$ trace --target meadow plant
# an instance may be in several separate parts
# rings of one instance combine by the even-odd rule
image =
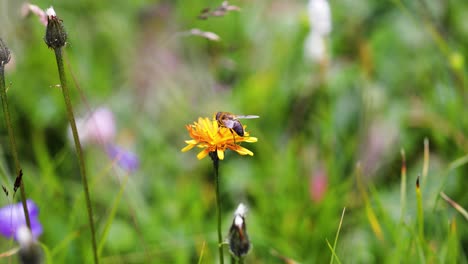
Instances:
[[[22,209],[23,209],[22,203],[16,203],[18,204],[8,205],[0,209],[0,235],[1,235],[7,238],[13,238],[18,241],[19,239],[18,231],[20,227],[26,226],[26,219]],[[43,229],[38,217],[39,215],[39,208],[33,201],[28,199],[26,203],[29,210],[29,216],[31,227],[31,233],[34,240],[36,240],[43,233]]]
[[[139,159],[137,155],[135,153],[128,150],[124,148],[114,144],[110,144],[106,146],[106,151],[108,155],[111,160],[116,162],[120,166],[119,167],[128,172],[133,172],[137,171],[140,165]]]
[[[105,145],[110,144],[114,141],[116,134],[116,129],[115,118],[112,112],[109,108],[105,107],[99,107],[87,116],[76,119],[76,123],[79,134],[80,141],[83,146],[90,145]],[[70,126],[69,134],[71,138],[73,137],[72,132]]]
[[[77,184],[71,172],[76,160],[68,158],[60,107],[50,102],[56,99],[38,89],[11,89],[10,111],[7,102],[4,68],[12,65],[9,49],[0,41],[0,89],[9,144],[8,158],[14,160],[16,179],[12,193],[20,189],[21,203],[14,201],[0,209],[0,234],[20,245],[11,249],[1,240],[0,260],[18,253],[20,263],[40,263],[44,257],[54,263],[89,263],[91,256],[87,230],[90,230],[95,263],[193,263],[198,255],[199,263],[224,262],[223,250],[229,249],[232,263],[242,263],[249,252],[248,263],[467,263],[465,222],[468,217],[464,187],[468,161],[466,105],[466,51],[462,41],[467,34],[464,19],[467,7],[460,1],[428,1],[404,2],[307,0],[303,4],[296,1],[246,1],[241,9],[225,1],[211,9],[196,1],[160,1],[156,3],[116,1],[113,6],[93,5],[84,15],[73,8],[83,8],[85,0],[67,6],[73,26],[85,33],[74,41],[70,65],[81,65],[79,80],[92,87],[91,96],[102,95],[110,86],[121,111],[133,119],[130,125],[144,145],[138,154],[147,159],[140,173],[156,177],[126,177],[114,201],[110,199],[117,188],[100,177],[87,178],[82,147],[102,149],[123,171],[132,172],[140,168],[140,157],[117,144],[115,119],[109,109],[89,107],[87,117],[75,121],[63,64],[63,48],[69,39],[53,9],[45,11],[32,4],[23,4],[23,16],[34,15],[47,27],[46,44],[55,51],[64,100],[83,184]],[[223,165],[222,178],[219,171],[220,161],[235,156],[226,150],[242,155],[254,155],[245,145],[258,141],[247,132],[243,136],[212,118],[201,118],[186,127],[190,137],[182,151],[198,148],[198,160],[210,156],[215,176],[208,184],[187,179],[172,139],[181,137],[181,121],[200,106],[228,108],[230,104],[263,115],[261,136],[268,144],[257,145],[259,158],[247,167],[243,159],[233,159]],[[45,47],[37,48],[35,25],[15,21],[7,0],[0,19],[3,34],[8,35],[13,27],[19,31],[14,41],[18,68],[11,74],[14,87],[46,87],[53,81],[40,67],[44,65]],[[256,217],[247,218],[247,207],[240,203],[229,225],[222,226],[222,209],[238,203],[237,197],[248,197]],[[205,238],[199,235],[200,230],[217,230],[217,250],[205,254]],[[48,215],[39,223],[37,204],[26,198],[18,152],[26,175],[38,175],[39,179],[24,176],[28,194]],[[100,209],[94,217],[89,188],[100,185],[93,197]],[[119,204],[129,178],[133,180],[136,188]],[[78,204],[85,200],[89,224],[81,225],[83,212]],[[429,156],[429,139],[424,139],[424,155],[417,154],[422,140],[426,136],[432,140],[433,152]],[[90,150],[89,161],[100,168],[103,161]],[[0,176],[10,175],[0,159]],[[168,34],[195,36],[199,38],[173,38]],[[14,120],[20,120],[21,130],[13,131]],[[230,191],[226,200],[220,194],[222,187]],[[341,26],[332,32],[332,6],[334,21]],[[97,231],[94,227],[93,217],[101,220]],[[204,177],[205,170],[192,172],[197,177]],[[140,56],[121,56],[133,51]],[[138,80],[131,84],[134,70]],[[7,197],[10,190],[1,184]]]
[[[331,14],[330,8],[329,4],[327,0],[309,0],[308,7],[308,15],[310,26],[310,31],[307,37],[304,45],[305,55],[307,58],[315,62],[325,65],[328,60],[328,54],[327,50],[326,41],[332,29]]]
[[[10,142],[10,147],[11,153],[13,157],[15,167],[16,177],[14,188],[14,193],[20,187],[21,198],[25,219],[27,227],[31,230],[31,223],[29,218],[28,205],[26,201],[26,196],[24,184],[22,180],[23,173],[22,172],[20,162],[18,157],[18,153],[16,145],[15,136],[11,122],[10,114],[8,104],[7,94],[7,90],[5,84],[5,78],[4,74],[5,70],[5,65],[9,62],[11,57],[9,50],[1,38],[0,41],[0,94],[2,102],[3,110],[5,121],[8,131],[8,135]]]
[[[75,144],[75,148],[77,153],[80,171],[82,178],[82,184],[85,196],[86,205],[87,207],[88,219],[91,235],[91,239],[94,259],[94,263],[99,263],[98,251],[97,250],[96,238],[91,201],[89,190],[85,164],[82,149],[72,106],[68,89],[65,72],[63,61],[63,55],[62,48],[65,46],[67,38],[67,34],[63,25],[62,20],[58,18],[53,8],[52,7],[46,10],[48,22],[44,39],[48,47],[54,50],[61,84],[61,88],[66,106],[67,114],[71,128]]]
[[[119,146],[115,141],[117,131],[114,114],[108,107],[99,107],[87,116],[76,119],[77,129],[79,133],[80,141],[83,147],[90,146],[95,146],[103,148],[103,149],[111,160],[119,165],[123,169],[128,172],[135,172],[139,167],[139,159],[137,155],[131,151]],[[72,137],[71,126],[69,132],[69,136]]]
[[[245,219],[247,211],[247,207],[242,203],[240,203],[237,208],[234,214],[234,218],[231,226],[229,230],[228,241],[230,253],[235,257],[235,260],[238,260],[238,263],[243,263],[243,259],[245,255],[249,252],[251,248],[251,244],[247,232],[246,221]]]
[[[37,241],[34,237],[30,230],[26,226],[22,226],[18,228],[17,235],[17,239],[20,246],[19,255],[19,259],[21,264],[38,264],[42,263],[43,258],[41,249]]]
[[[239,145],[242,142],[248,142],[250,143],[257,142],[257,138],[251,136],[246,130],[243,136],[239,136],[235,131],[222,125],[213,117],[213,119],[207,118],[199,118],[198,121],[186,126],[190,137],[193,139],[185,141],[188,145],[182,149],[182,153],[196,147],[203,149],[202,151],[197,154],[197,158],[200,160],[209,155],[213,163],[216,192],[217,216],[218,247],[220,263],[224,263],[223,248],[223,238],[221,230],[221,211],[220,190],[219,161],[225,158],[224,152],[227,150],[232,150],[241,155],[248,155],[253,156],[253,152]],[[242,127],[245,131],[245,126]]]

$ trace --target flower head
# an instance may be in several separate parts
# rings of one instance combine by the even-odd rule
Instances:
[[[18,241],[18,230],[21,226],[25,226],[26,222],[22,205],[21,201],[20,203],[15,204],[6,206],[0,209],[0,234],[8,238],[14,237]],[[27,200],[27,206],[29,210],[29,215],[31,226],[31,230],[33,238],[36,239],[43,232],[42,227],[38,219],[39,210],[36,204],[31,200]]]
[[[327,36],[331,33],[332,27],[331,15],[330,6],[327,0],[309,0],[308,7],[308,13],[310,25],[310,32],[304,44],[304,50],[306,58],[310,59],[315,62],[319,62],[326,63],[328,59],[328,55],[326,41]]]
[[[63,47],[66,43],[67,39],[67,34],[65,30],[61,19],[58,18],[54,9],[51,7],[46,10],[47,20],[46,34],[44,39],[49,48],[55,49]]]
[[[332,29],[332,25],[331,16],[330,6],[327,0],[309,0],[308,7],[308,12],[311,30],[322,36],[326,36],[330,33]]]
[[[246,228],[245,217],[247,212],[247,208],[244,204],[240,203],[234,214],[234,218],[231,226],[229,232],[229,237],[228,239],[230,252],[239,259],[248,253],[251,247],[251,243],[250,243]]]
[[[8,48],[5,43],[4,43],[2,39],[0,39],[0,66],[4,66],[5,65],[9,62],[11,57],[10,52]]]
[[[109,144],[106,149],[109,156],[112,160],[115,160],[120,167],[128,172],[134,172],[138,170],[139,166],[139,160],[138,156],[134,153],[118,146],[113,144]]]
[[[40,23],[44,25],[45,26],[47,26],[47,23],[49,14],[36,5],[34,5],[29,3],[25,3],[22,5],[21,12],[22,17],[26,17],[30,15],[31,14],[36,15],[39,19]],[[53,8],[49,8],[47,11],[50,13],[52,10],[53,12]]]
[[[17,231],[17,240],[20,245],[19,256],[20,263],[25,264],[31,264],[42,263],[42,252],[40,247],[36,240],[34,239],[33,235],[26,225],[19,227]]]
[[[114,141],[116,134],[116,124],[113,112],[109,108],[105,107],[99,107],[89,115],[85,117],[77,118],[76,121],[77,127],[79,134],[80,140],[83,145],[106,145]],[[69,137],[71,141],[72,139],[71,128],[69,126]]]
[[[216,120],[208,118],[199,118],[198,121],[186,126],[190,136],[193,139],[185,141],[188,145],[182,149],[182,152],[186,152],[196,146],[203,149],[197,156],[198,159],[202,159],[208,155],[209,153],[216,152],[219,159],[224,160],[224,152],[228,149],[232,150],[241,155],[248,155],[253,156],[254,153],[238,144],[242,142],[248,142],[250,143],[257,142],[257,138],[253,137],[250,137],[248,132],[245,132],[243,137],[238,135],[230,129],[219,125]]]

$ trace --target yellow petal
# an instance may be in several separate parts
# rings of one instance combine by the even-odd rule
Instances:
[[[249,137],[244,141],[246,142],[253,143],[258,141],[259,140],[255,137]]]
[[[200,160],[204,158],[208,155],[210,151],[208,149],[204,149],[204,150],[197,154],[197,158]]]
[[[195,145],[191,144],[192,145],[188,145],[181,150],[181,152],[185,152],[193,148]]]
[[[224,160],[224,151],[220,149],[217,150],[217,155],[220,160]]]
[[[247,149],[240,146],[239,146],[234,150],[238,153],[242,155],[248,155],[253,156],[253,152]]]

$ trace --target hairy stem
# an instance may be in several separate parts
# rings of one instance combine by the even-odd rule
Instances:
[[[19,177],[21,169],[17,151],[15,139],[13,129],[11,122],[10,116],[7,99],[5,82],[4,73],[4,65],[3,60],[0,64],[0,94],[2,102],[5,121],[7,127],[10,144],[11,153],[13,157],[15,165],[16,173],[16,177]],[[23,209],[25,216],[27,226],[31,231],[31,225],[30,221],[28,208],[27,206],[25,189],[22,179],[20,182],[20,188],[21,198]]]
[[[58,69],[60,80],[68,117],[72,132],[78,159],[80,171],[82,178],[83,189],[84,191],[89,223],[91,234],[92,246],[94,257],[94,263],[98,264],[99,260],[95,235],[95,229],[93,219],[93,214],[88,184],[84,159],[81,144],[79,138],[75,120],[72,106],[66,80],[63,62],[62,50],[61,46],[57,48],[54,48]]]
[[[221,218],[221,208],[220,193],[219,189],[220,189],[219,168],[219,159],[217,155],[217,152],[211,152],[210,155],[213,161],[213,164],[215,176],[216,193],[217,213],[217,220],[218,246],[220,262],[222,264],[224,263],[222,236],[221,225],[222,227]]]

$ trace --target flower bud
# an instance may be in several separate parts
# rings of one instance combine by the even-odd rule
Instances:
[[[10,55],[10,51],[9,50],[6,46],[6,45],[0,37],[0,65],[3,66],[9,62],[11,57]]]
[[[25,264],[38,264],[42,263],[42,252],[40,247],[38,243],[34,239],[32,234],[28,227],[23,225],[24,226],[19,227],[16,234],[18,241],[20,245],[19,256],[20,263]]]
[[[249,251],[251,247],[250,241],[247,233],[245,220],[245,216],[247,209],[245,205],[241,203],[238,207],[234,214],[233,222],[229,231],[229,247],[231,254],[238,258],[245,256]]]
[[[45,41],[49,48],[53,48],[54,49],[62,47],[66,44],[67,36],[66,32],[63,26],[62,20],[61,20],[57,17],[55,12],[53,8],[51,6],[50,8],[46,10],[47,18],[48,24],[47,22],[46,34],[44,38]]]

